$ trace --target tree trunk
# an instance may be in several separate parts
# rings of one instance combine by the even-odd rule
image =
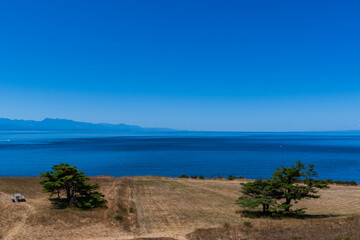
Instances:
[[[289,212],[290,211],[290,207],[291,199],[286,199],[285,205],[286,203],[287,207],[285,209],[285,211]]]
[[[71,195],[71,191],[68,187],[68,189],[66,189],[67,202],[70,206],[72,197]]]
[[[263,213],[264,213],[268,212],[269,206],[268,204],[263,204]]]
[[[74,197],[71,197],[70,204],[72,206],[74,206],[76,201],[76,197],[72,196]]]

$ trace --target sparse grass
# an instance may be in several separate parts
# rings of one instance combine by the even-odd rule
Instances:
[[[106,208],[97,209],[89,211],[82,211],[71,209],[56,209],[49,200],[47,194],[41,194],[41,187],[38,183],[40,178],[0,178],[0,236],[5,239],[13,239],[17,238],[28,239],[116,239],[120,236],[130,239],[147,239],[141,236],[163,237],[166,232],[167,239],[183,237],[190,232],[188,239],[246,239],[250,240],[259,239],[293,239],[297,237],[301,239],[349,239],[353,240],[360,239],[360,203],[354,200],[360,198],[360,186],[352,186],[332,185],[330,189],[319,193],[323,196],[319,199],[302,201],[296,208],[307,207],[309,215],[303,219],[287,218],[260,217],[252,215],[253,219],[248,219],[252,214],[242,215],[236,212],[240,208],[233,203],[240,195],[239,191],[241,187],[239,177],[231,181],[209,179],[204,181],[179,178],[151,177],[146,176],[127,178],[99,177],[91,178],[91,182],[100,184],[100,191],[104,193],[108,201]],[[18,191],[27,197],[27,203],[10,203],[10,195]]]
[[[349,236],[345,237],[335,237],[334,240],[349,240],[352,238]]]
[[[277,240],[300,239],[314,239],[325,240],[329,239],[344,240],[360,240],[360,228],[358,227],[360,223],[360,216],[355,216],[353,221],[346,218],[341,218],[343,224],[339,225],[334,225],[334,223],[338,221],[338,218],[316,219],[300,220],[296,219],[292,219],[281,221],[274,221],[270,219],[260,219],[253,223],[254,227],[250,228],[246,224],[235,226],[206,229],[199,229],[192,233],[187,235],[188,239],[205,239],[209,240],[222,239],[252,239]]]
[[[99,183],[101,187],[100,191],[104,193],[107,200],[109,200],[106,207],[87,211],[83,211],[71,208],[62,209],[55,207],[49,199],[47,194],[41,194],[40,178],[0,178],[0,236],[4,236],[5,239],[73,239],[83,238],[92,239],[119,233],[124,231],[124,222],[127,221],[129,225],[136,225],[136,222],[132,222],[128,219],[124,220],[120,227],[112,228],[118,222],[115,218],[117,207],[114,200],[117,200],[121,197],[130,198],[124,191],[128,186],[128,182],[121,178],[105,177],[93,177],[90,182]],[[9,196],[15,192],[19,192],[25,195],[27,202],[21,203],[12,203]],[[111,192],[113,192],[113,198],[109,197]]]
[[[127,208],[122,205],[124,204],[118,203],[117,205],[119,210],[124,213],[126,213],[127,212]]]

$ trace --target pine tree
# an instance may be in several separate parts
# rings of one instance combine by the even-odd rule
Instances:
[[[85,176],[84,172],[78,171],[77,166],[72,167],[68,164],[62,164],[58,165],[55,165],[51,168],[55,171],[49,171],[45,173],[40,173],[40,177],[44,178],[40,183],[43,187],[43,193],[51,193],[50,197],[56,194],[59,200],[64,194],[66,197],[66,201],[67,205],[74,205],[80,208],[92,208],[100,206],[104,204],[105,200],[103,199],[104,195],[97,191],[94,191],[99,188],[99,184],[92,184],[88,182],[89,178]]]
[[[262,207],[263,213],[269,212],[270,209],[273,209],[277,202],[276,200],[279,196],[278,187],[274,185],[277,183],[269,179],[265,180],[263,179],[259,179],[254,181],[255,182],[242,183],[242,191],[241,189],[242,196],[235,202],[245,208],[250,208],[254,209],[261,205]]]
[[[296,203],[302,199],[319,198],[321,195],[317,195],[318,189],[328,188],[326,182],[313,180],[319,175],[314,170],[314,165],[309,164],[307,168],[301,161],[297,161],[297,164],[287,168],[282,166],[275,171],[272,178],[264,180],[263,179],[255,180],[254,182],[242,183],[243,186],[241,191],[242,196],[235,202],[245,208],[249,208],[253,209],[258,207],[261,205],[264,213],[271,211],[280,211],[284,214],[290,213],[294,202]],[[304,214],[306,210],[302,209],[294,211],[298,214]]]
[[[299,200],[313,198],[319,198],[321,195],[317,195],[318,189],[328,188],[328,185],[325,183],[320,183],[319,181],[315,181],[314,178],[319,176],[314,169],[314,165],[310,164],[307,167],[299,160],[295,166],[293,165],[289,168],[282,166],[275,171],[272,179],[280,189],[278,189],[281,193],[281,198],[285,200],[278,205],[279,209],[284,210],[283,214],[290,213],[290,210],[293,205],[293,202],[297,203]],[[305,213],[302,208],[298,213]]]

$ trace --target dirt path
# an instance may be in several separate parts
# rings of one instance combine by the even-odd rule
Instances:
[[[240,181],[176,179],[161,177],[124,177],[118,178],[107,176],[91,177],[91,182],[100,184],[100,191],[104,194],[107,201],[107,208],[100,208],[87,211],[79,211],[72,209],[54,209],[46,194],[41,194],[38,178],[0,178],[0,239],[57,239],[61,240],[74,239],[97,239],[101,240],[126,239],[159,239],[186,239],[186,235],[200,228],[209,228],[220,227],[220,233],[224,224],[235,226],[243,226],[244,221],[251,221],[255,228],[260,228],[257,220],[244,219],[236,211],[240,209],[234,202],[239,195]],[[344,214],[360,213],[360,187],[332,185],[330,189],[321,192],[321,199],[301,201],[302,206],[307,207],[310,214],[324,215],[334,213]],[[28,201],[24,203],[11,203],[10,196],[13,191],[20,192],[26,196]],[[264,220],[268,224],[274,224],[277,228],[282,227],[276,221]],[[343,226],[336,217],[334,221],[335,226]],[[299,220],[298,224],[305,224],[312,220]],[[357,222],[347,215],[343,218]],[[122,221],[116,220],[116,216],[122,216]]]
[[[179,182],[190,187],[203,190],[208,191],[228,197],[232,197],[236,199],[241,194],[239,193],[240,187],[240,183],[242,183],[238,181],[228,182],[218,181],[205,180],[207,181],[199,180],[176,180]],[[229,189],[233,190],[234,191],[229,191]]]
[[[110,186],[105,188],[106,189],[101,192],[105,195],[105,199],[107,200],[107,208],[104,212],[104,219],[108,219],[110,215],[115,208],[116,203],[115,199],[116,200],[118,189],[118,181],[115,177],[113,180],[112,178],[112,182]]]

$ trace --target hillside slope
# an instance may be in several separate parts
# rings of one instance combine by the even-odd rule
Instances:
[[[344,186],[332,185],[330,189],[321,192],[322,198],[317,200],[305,200],[300,206],[308,208],[309,217],[305,219],[285,219],[281,220],[265,219],[251,219],[243,217],[239,212],[240,208],[234,204],[239,194],[240,186],[240,180],[233,181],[221,180],[202,180],[139,176],[118,178],[106,176],[91,177],[91,182],[96,182],[100,184],[102,192],[106,195],[107,207],[90,211],[81,211],[69,209],[56,209],[48,199],[46,194],[41,194],[41,187],[37,178],[0,177],[0,239],[164,239],[260,239],[290,239],[295,236],[304,239],[333,239],[338,236],[342,237],[351,236],[351,240],[360,238],[360,231],[358,227],[360,223],[360,186]],[[27,203],[12,203],[9,195],[19,192],[27,197]],[[117,220],[115,216],[122,216],[122,221]]]

